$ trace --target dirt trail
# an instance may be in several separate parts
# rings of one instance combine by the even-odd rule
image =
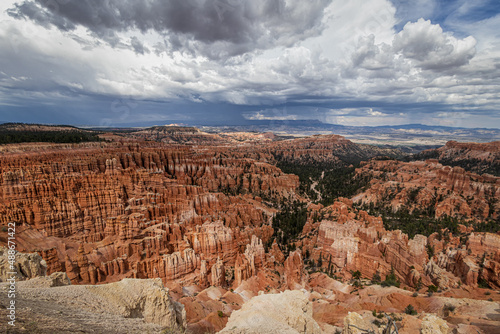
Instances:
[[[315,192],[318,196],[318,201],[320,201],[322,200],[322,196],[321,192],[319,192],[316,188],[318,181],[314,181],[310,178],[311,182],[312,180],[313,182],[311,185],[310,189]],[[322,180],[324,177],[325,172],[323,170],[320,179]]]

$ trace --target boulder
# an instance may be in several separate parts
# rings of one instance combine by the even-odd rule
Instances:
[[[223,334],[295,334],[299,333],[310,334],[317,334],[321,333],[321,329],[312,316],[313,314],[312,305],[303,291],[296,290],[294,291],[288,291],[278,294],[263,294],[254,297],[244,304],[241,309],[232,313],[226,326],[220,333]]]

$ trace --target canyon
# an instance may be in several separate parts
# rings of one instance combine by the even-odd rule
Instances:
[[[447,141],[445,145],[439,148],[422,152],[418,156],[422,158],[429,157],[437,159],[442,163],[446,165],[463,167],[470,171],[481,174],[489,173],[496,176],[500,176],[500,141],[496,141],[483,143],[466,143],[454,141]]]
[[[28,143],[1,145],[0,157],[0,246],[7,246],[9,223],[15,222],[18,278],[35,296],[37,277],[67,274],[67,285],[46,287],[55,300],[67,294],[78,293],[80,287],[96,286],[123,291],[119,284],[141,287],[142,282],[153,282],[155,289],[167,289],[169,303],[183,309],[185,319],[173,321],[191,333],[217,332],[234,333],[269,331],[262,325],[275,318],[285,332],[335,333],[338,329],[347,332],[349,322],[371,328],[376,318],[371,311],[390,313],[402,333],[423,332],[441,320],[450,333],[493,333],[500,327],[500,234],[480,227],[497,225],[500,213],[500,177],[447,165],[436,159],[403,161],[404,154],[397,150],[356,144],[340,136],[326,135],[286,140],[270,134],[248,133],[209,134],[197,129],[174,126],[101,134],[103,141],[74,144]],[[276,167],[283,162],[303,166],[356,167],[354,176],[370,180],[350,198],[338,197],[331,204],[314,201],[301,191],[300,177]],[[433,219],[457,219],[453,229],[444,226],[431,233],[406,233],[387,224],[385,214],[405,209],[408,213],[423,212]],[[302,218],[288,222],[297,233],[285,241],[277,236],[283,226],[276,223],[276,218],[288,202],[303,204]],[[290,305],[292,315],[296,307],[305,310],[296,323],[288,323],[283,319],[293,316],[277,315],[280,305]],[[485,156],[484,164],[493,164],[496,144],[480,144]],[[173,323],[158,322],[151,311],[141,311],[145,321],[169,328]],[[244,321],[250,317],[260,318],[262,327],[248,328]],[[3,255],[3,250],[0,255],[0,280],[5,281]],[[411,304],[419,315],[405,314],[405,308]],[[270,314],[257,314],[262,305],[270,306]],[[44,264],[32,266],[33,260]],[[135,318],[124,312],[124,318]]]
[[[435,159],[430,159],[423,161],[404,162],[393,160],[372,160],[362,164],[357,173],[363,175],[368,175],[371,179],[368,189],[354,197],[355,201],[365,204],[372,203],[389,207],[395,211],[405,207],[411,211],[417,210],[427,210],[437,218],[444,216],[457,217],[479,221],[499,219],[500,211],[500,202],[496,199],[500,198],[500,178],[487,174],[480,175],[467,171],[461,167],[444,166]]]

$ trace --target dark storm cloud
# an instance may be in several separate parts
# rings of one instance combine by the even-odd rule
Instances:
[[[41,7],[40,5],[32,1],[26,1],[20,4],[15,4],[14,8],[8,10],[7,13],[12,17],[18,19],[24,18],[25,19],[30,19],[43,27],[47,28],[51,25],[53,25],[59,29],[65,31],[72,30],[77,27],[70,21],[63,17],[56,15],[49,10],[51,9]],[[46,5],[49,2],[45,1]]]
[[[140,54],[142,54],[149,53],[149,49],[145,47],[141,41],[136,37],[134,37],[136,36],[132,37],[130,41],[131,45],[133,48],[135,53]]]
[[[43,26],[53,25],[64,31],[74,30],[76,26],[81,25],[105,40],[114,41],[115,33],[135,29],[145,32],[152,30],[164,35],[171,40],[171,45],[183,48],[194,43],[194,48],[199,52],[206,49],[210,57],[230,56],[254,50],[282,45],[289,46],[308,36],[320,33],[324,8],[329,4],[328,0],[297,1],[271,0],[240,1],[236,0],[196,0],[168,1],[154,0],[150,1],[122,0],[101,1],[97,0],[34,0],[27,0],[8,10],[10,17],[29,19]],[[227,49],[216,53],[207,45]]]
[[[342,124],[350,122],[415,122],[421,116],[430,124],[457,117],[485,124],[499,124],[496,116],[499,104],[498,91],[500,76],[497,19],[471,26],[455,23],[474,32],[459,35],[432,20],[419,19],[437,16],[438,0],[421,0],[430,6],[419,6],[408,0],[392,1],[406,4],[405,15],[411,15],[411,21],[394,19],[394,8],[385,0],[299,0],[79,0],[9,0],[0,7],[9,9],[0,13],[0,117],[9,112],[10,120],[28,120],[31,116],[44,122],[59,119],[66,123],[93,124],[159,124],[194,121],[218,123],[242,122],[241,115],[254,119],[315,119]],[[123,96],[134,97],[136,106],[126,113],[112,106]],[[63,117],[64,110],[76,117],[72,123]],[[375,19],[379,28],[370,29]]]

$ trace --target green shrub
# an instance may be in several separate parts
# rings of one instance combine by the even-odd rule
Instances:
[[[360,279],[361,277],[361,272],[358,270],[352,273],[352,277],[355,279]]]
[[[417,312],[411,304],[409,304],[405,309],[404,311],[406,314],[413,315],[417,315]]]
[[[385,279],[381,284],[382,286],[386,287],[390,286],[394,286],[399,288],[400,284],[399,280],[398,280],[393,267],[391,267],[391,272],[387,275]]]
[[[423,285],[422,279],[420,276],[419,279],[415,287],[416,291],[420,290],[421,289]]]
[[[456,306],[450,304],[446,304],[444,308],[446,311],[453,312],[456,308]]]
[[[287,245],[298,236],[299,236],[307,220],[307,209],[306,204],[295,200],[288,199],[283,201],[280,205],[281,210],[273,217],[272,226],[275,231],[276,239],[277,243],[281,245]]]
[[[491,289],[490,285],[488,283],[485,279],[481,278],[479,278],[478,281],[478,287],[480,288],[487,289]]]
[[[434,256],[435,252],[434,247],[428,244],[427,247],[427,251],[429,258],[432,258]]]
[[[430,285],[429,287],[428,285],[428,290],[426,291],[430,292],[434,292],[433,293],[438,291],[438,287],[434,285]]]

